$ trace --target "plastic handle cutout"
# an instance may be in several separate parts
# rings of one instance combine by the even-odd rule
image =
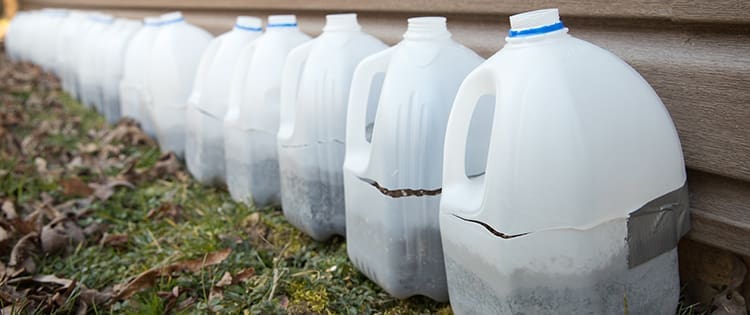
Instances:
[[[203,54],[197,70],[196,75],[193,82],[192,90],[191,94],[188,99],[188,105],[189,107],[193,106],[198,107],[200,100],[201,89],[203,84],[203,78],[207,76],[210,66],[214,59],[220,45],[219,41],[215,40],[210,45]]]
[[[361,62],[355,70],[350,90],[346,134],[347,132],[347,146],[354,151],[366,152],[369,154],[370,148],[370,144],[367,140],[366,131],[368,107],[370,99],[370,94],[374,79],[378,73],[385,73],[390,62],[394,49],[393,47],[370,56]]]
[[[249,71],[256,48],[257,39],[246,46],[240,54],[238,63],[232,77],[230,88],[227,112],[225,118],[225,122],[234,123],[240,130],[244,130],[242,127],[243,120],[242,119],[244,93]]]
[[[456,195],[469,196],[475,196],[482,193],[484,176],[469,178],[466,173],[467,166],[466,162],[467,140],[473,116],[482,96],[496,95],[496,80],[490,69],[481,66],[466,77],[457,93],[451,113],[449,117],[446,132],[443,175],[444,191],[454,191]],[[467,200],[482,200],[476,196]]]
[[[281,122],[278,134],[278,139],[288,139],[292,136],[294,128],[296,115],[298,108],[297,100],[299,89],[299,83],[307,60],[310,54],[314,41],[310,41],[291,51],[287,58],[283,71],[281,88],[280,113],[280,120]]]

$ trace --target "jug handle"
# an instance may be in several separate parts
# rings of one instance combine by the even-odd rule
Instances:
[[[445,208],[454,211],[477,209],[481,206],[484,192],[484,176],[473,178],[469,178],[466,174],[466,164],[465,157],[467,146],[467,139],[471,124],[472,117],[482,95],[497,95],[496,84],[497,80],[490,68],[480,66],[468,75],[462,83],[458,91],[447,123],[444,156],[443,183],[443,196],[441,200],[441,209]]]
[[[256,40],[246,45],[242,50],[239,56],[239,60],[233,73],[229,91],[229,96],[227,112],[224,118],[225,124],[230,117],[237,117],[236,123],[238,127],[242,127],[242,118],[243,95],[249,71],[256,47],[257,39]]]
[[[386,72],[394,50],[394,46],[369,56],[359,63],[354,72],[349,96],[347,117],[346,136],[347,157],[352,152],[365,152],[369,154],[371,144],[367,142],[365,131],[367,117],[368,101],[373,79],[377,74]]]
[[[292,50],[287,57],[283,71],[281,87],[280,114],[280,127],[278,133],[278,139],[281,143],[284,139],[288,139],[292,137],[294,130],[296,114],[298,105],[297,100],[300,78],[305,64],[308,58],[314,42],[310,41]]]
[[[216,40],[211,42],[209,46],[202,55],[191,89],[193,89],[188,99],[187,103],[188,107],[197,107],[200,99],[201,90],[203,79],[207,74],[210,65],[214,59],[219,47],[219,42],[220,41]]]

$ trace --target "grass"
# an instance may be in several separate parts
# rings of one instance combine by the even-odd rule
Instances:
[[[105,291],[149,269],[188,259],[200,259],[208,253],[227,248],[233,249],[228,258],[218,265],[207,267],[195,273],[183,272],[159,278],[153,287],[142,291],[128,299],[89,309],[89,313],[161,314],[167,311],[178,314],[209,313],[248,314],[362,314],[371,313],[394,314],[451,314],[450,307],[421,297],[400,300],[390,297],[356,270],[347,258],[346,243],[339,237],[325,243],[315,242],[288,224],[278,208],[259,209],[232,201],[225,190],[202,186],[186,176],[167,175],[138,183],[134,189],[118,188],[107,201],[96,200],[89,206],[93,213],[78,224],[85,226],[96,222],[108,225],[107,233],[127,235],[127,242],[119,246],[100,245],[93,240],[76,247],[67,256],[39,255],[36,259],[39,274],[53,274],[62,278],[75,279],[89,288]],[[0,111],[22,113],[25,120],[9,129],[19,140],[28,137],[45,125],[52,125],[31,154],[20,156],[0,154],[0,169],[9,174],[0,177],[0,200],[11,199],[18,208],[27,208],[43,199],[44,195],[50,196],[58,204],[77,198],[65,195],[59,182],[61,178],[77,177],[86,182],[95,182],[122,172],[123,166],[114,166],[100,170],[87,164],[67,169],[70,158],[57,161],[60,155],[91,157],[96,155],[83,153],[80,147],[92,143],[101,148],[97,132],[111,128],[100,116],[54,88],[43,90],[38,83],[32,89],[20,92],[0,91],[4,95]],[[148,169],[154,165],[161,154],[154,145],[122,145],[119,160],[135,159],[137,169]],[[255,274],[245,281],[223,287],[220,298],[216,298],[215,286],[226,272],[233,275],[252,268]],[[148,217],[149,212],[162,205],[172,205],[180,210],[177,216]],[[45,159],[50,169],[63,170],[55,176],[35,171],[37,158]],[[61,314],[75,309],[60,307]],[[174,289],[179,292],[178,297],[170,296]],[[188,305],[179,310],[180,303]],[[8,261],[7,253],[1,259]]]

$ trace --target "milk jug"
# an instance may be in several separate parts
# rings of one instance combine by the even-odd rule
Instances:
[[[186,135],[186,160],[190,173],[199,181],[206,184],[221,184],[225,182],[223,126],[223,121],[228,107],[230,84],[240,56],[242,49],[262,34],[262,21],[256,17],[239,16],[233,29],[214,39],[202,57],[191,95],[188,101]]]
[[[128,42],[132,37],[141,27],[141,23],[132,20],[124,19],[119,19],[116,23],[116,29],[104,42],[104,51],[101,62],[102,70],[99,74],[98,79],[101,85],[101,107],[100,111],[106,118],[109,123],[113,123],[120,119],[121,113],[119,86],[123,73],[124,58]]]
[[[321,36],[292,50],[286,62],[281,88],[281,118],[278,136],[278,149],[281,186],[281,197],[283,212],[289,222],[317,240],[325,240],[335,234],[345,235],[345,216],[342,166],[344,157],[345,129],[349,90],[354,70],[358,63],[367,56],[387,48],[381,41],[361,31],[356,14],[334,14],[326,16],[326,23]]]
[[[79,96],[81,103],[88,107],[94,107],[98,95],[97,92],[95,73],[101,71],[97,66],[96,62],[93,62],[101,52],[101,47],[100,43],[105,34],[114,22],[114,18],[110,15],[100,14],[96,14],[89,17],[94,23],[91,24],[91,31],[88,32],[81,46],[80,52],[77,57],[76,67]]]
[[[78,11],[72,11],[60,27],[60,32],[55,40],[55,44],[57,53],[55,61],[57,74],[61,81],[61,88],[68,93],[72,94],[70,78],[70,74],[73,70],[72,65],[72,57],[78,48],[75,41],[79,40],[83,31],[80,27],[85,22],[85,14]]]
[[[438,222],[438,215],[441,186],[442,157],[445,127],[455,94],[463,78],[484,60],[474,52],[452,40],[444,17],[420,17],[408,19],[408,28],[403,41],[393,47],[364,59],[356,68],[351,87],[346,132],[346,154],[343,166],[346,210],[346,230],[348,254],[356,267],[390,294],[398,298],[419,294],[441,301],[447,300],[448,296]],[[377,100],[377,108],[368,105],[373,98]],[[377,88],[383,75],[381,92]]]
[[[120,97],[121,115],[125,117],[129,117],[139,122],[143,130],[150,136],[155,138],[155,128],[152,119],[148,112],[148,107],[145,102],[149,97],[149,91],[145,83],[148,79],[149,63],[152,47],[160,26],[160,17],[146,17],[143,21],[143,25],[128,43],[125,53],[123,71],[123,77],[119,85]]]
[[[557,8],[515,15],[510,18],[511,28],[504,47],[469,75],[458,92],[448,124],[446,136],[440,222],[452,307],[457,314],[623,314],[674,314],[680,290],[677,263],[676,241],[689,229],[685,167],[679,139],[668,112],[649,84],[631,67],[612,53],[570,35],[559,19]],[[467,132],[477,99],[483,95],[495,95],[496,102],[485,175],[469,179],[464,170]]]
[[[156,133],[160,148],[164,151],[171,151],[181,158],[184,152],[185,138],[186,107],[201,56],[203,52],[213,38],[211,34],[200,28],[185,22],[180,12],[174,12],[162,16],[161,27],[154,41],[149,62],[147,83],[149,92],[145,103],[155,125]]]
[[[295,15],[273,15],[268,17],[267,31],[242,51],[231,87],[229,105],[224,121],[225,161],[227,185],[232,197],[239,201],[249,201],[250,197],[257,206],[263,206],[280,203],[280,191],[276,136],[279,127],[280,105],[280,89],[282,72],[287,56],[292,49],[309,40],[309,36],[298,30]]]

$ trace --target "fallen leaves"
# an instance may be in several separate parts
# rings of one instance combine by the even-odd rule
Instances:
[[[182,210],[179,206],[174,204],[170,202],[164,202],[158,207],[151,209],[147,214],[147,218],[151,219],[167,217],[173,219],[177,219],[180,215]]]
[[[69,178],[60,180],[60,184],[63,190],[63,195],[71,197],[87,197],[93,194],[94,190],[87,185],[84,181],[76,177]]]
[[[215,265],[222,262],[231,254],[232,250],[228,248],[207,254],[202,258],[192,260],[188,260],[175,263],[162,267],[152,268],[140,274],[133,279],[123,284],[117,285],[114,287],[115,297],[119,299],[127,299],[136,293],[146,289],[152,287],[158,278],[164,276],[168,276],[176,272],[186,271],[197,272],[206,267]]]

